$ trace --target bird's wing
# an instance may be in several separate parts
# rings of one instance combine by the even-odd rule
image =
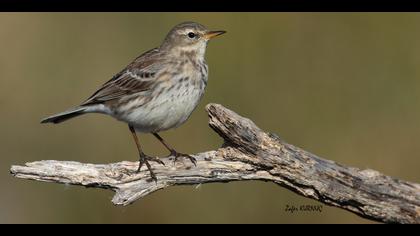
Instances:
[[[110,80],[104,84],[91,96],[81,105],[83,106],[102,103],[120,98],[124,96],[146,91],[151,89],[153,84],[156,82],[156,76],[164,67],[165,62],[159,54],[159,49],[153,49],[138,57],[123,70],[117,74]]]

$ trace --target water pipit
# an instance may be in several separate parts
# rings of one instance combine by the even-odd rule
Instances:
[[[174,27],[167,35],[161,45],[142,54],[121,71],[104,84],[91,96],[79,106],[43,119],[40,123],[59,123],[86,113],[99,113],[109,115],[120,121],[127,123],[134,139],[140,156],[138,172],[145,163],[153,180],[157,179],[148,161],[154,161],[165,165],[159,158],[147,155],[142,150],[136,132],[153,134],[170,152],[170,156],[174,156],[175,160],[179,157],[188,157],[192,163],[196,164],[195,158],[189,155],[178,152],[163,140],[158,133],[182,125],[190,116],[202,97],[208,81],[208,67],[205,60],[205,52],[209,40],[226,32],[224,31],[211,31],[201,24],[190,22],[185,22]]]

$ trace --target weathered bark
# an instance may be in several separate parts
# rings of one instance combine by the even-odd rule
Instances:
[[[173,163],[168,159],[163,159],[167,166],[151,163],[158,179],[157,183],[152,181],[146,169],[136,174],[137,162],[124,162],[108,164],[88,164],[65,161],[41,161],[28,163],[24,166],[11,166],[11,172],[15,177],[43,181],[78,185],[110,189],[117,192],[112,201],[117,205],[127,205],[153,192],[173,185],[194,184],[200,184],[212,182],[225,182],[245,180],[260,180],[273,182],[289,189],[303,196],[317,200],[323,203],[345,209],[365,218],[388,223],[420,223],[420,185],[392,178],[370,169],[361,170],[356,168],[343,166],[332,161],[322,159],[312,154],[285,142],[275,135],[262,131],[251,120],[242,117],[218,104],[209,104],[206,108],[210,118],[209,124],[225,141],[223,146],[216,150],[194,155],[197,159],[197,167],[193,166],[189,161]]]

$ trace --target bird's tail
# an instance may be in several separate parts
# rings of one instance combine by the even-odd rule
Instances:
[[[66,111],[53,115],[42,120],[41,119],[41,123],[52,123],[56,124],[78,116],[87,113],[85,112],[87,108],[88,107],[76,107]]]

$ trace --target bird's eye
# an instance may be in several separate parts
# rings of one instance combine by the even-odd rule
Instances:
[[[196,36],[195,33],[191,32],[189,32],[188,35],[189,38],[194,38]]]

